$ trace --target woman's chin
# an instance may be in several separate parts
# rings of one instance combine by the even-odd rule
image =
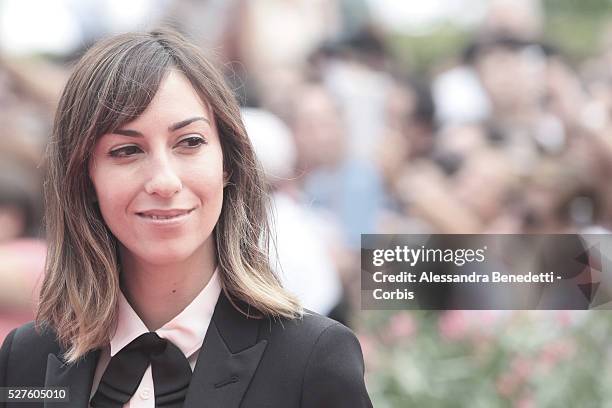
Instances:
[[[190,259],[195,254],[195,249],[182,247],[173,248],[170,246],[166,245],[157,249],[153,247],[139,250],[140,251],[127,251],[130,253],[136,255],[137,262],[153,266],[162,266],[182,263]]]

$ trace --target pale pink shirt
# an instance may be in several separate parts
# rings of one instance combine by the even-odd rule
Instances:
[[[217,270],[215,270],[209,282],[190,304],[174,318],[155,331],[161,337],[169,340],[180,349],[187,358],[193,371],[216,305],[221,291],[221,287]],[[111,358],[132,341],[144,333],[150,332],[121,292],[119,302],[119,312],[117,329],[108,346],[102,350],[94,377],[90,400],[96,392],[101,378]],[[149,365],[135,393],[123,408],[155,408],[154,387],[151,366]]]

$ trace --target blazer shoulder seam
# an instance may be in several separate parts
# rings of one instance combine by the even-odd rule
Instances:
[[[305,365],[304,366],[304,370],[302,376],[302,381],[300,389],[300,407],[302,406],[303,396],[305,381],[308,369],[311,362],[312,356],[320,340],[327,331],[331,328],[341,324],[338,322],[334,322],[323,329],[319,334],[314,342],[312,346]]]

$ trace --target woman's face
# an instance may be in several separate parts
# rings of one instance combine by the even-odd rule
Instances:
[[[122,257],[133,257],[142,262],[155,265],[165,265],[186,260],[195,255],[214,255],[214,241],[211,235],[222,209],[224,179],[222,149],[212,113],[199,97],[184,75],[170,70],[147,109],[136,119],[111,133],[105,134],[97,141],[89,167],[89,173],[104,221],[121,244]]]

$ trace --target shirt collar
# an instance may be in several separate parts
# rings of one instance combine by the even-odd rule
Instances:
[[[208,283],[190,304],[176,316],[165,324],[155,332],[161,337],[170,341],[180,349],[187,358],[200,348],[203,343],[205,335],[211,320],[221,289],[217,267]],[[124,295],[120,291],[119,300],[118,325],[115,333],[110,342],[110,353],[112,357],[132,341],[149,330],[128,302]]]

